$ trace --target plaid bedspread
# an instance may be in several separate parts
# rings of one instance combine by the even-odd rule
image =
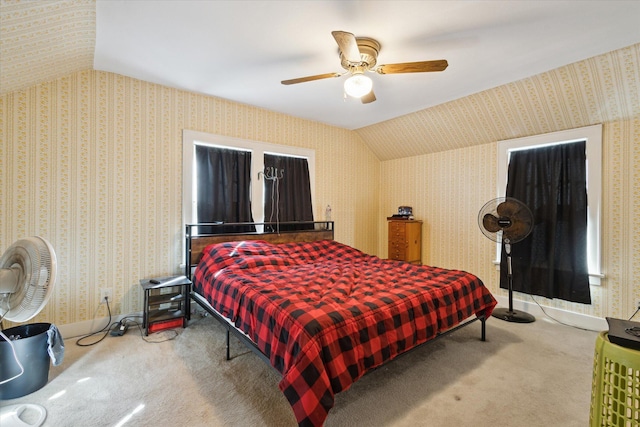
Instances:
[[[231,242],[208,246],[194,274],[194,290],[205,297],[213,307],[249,336],[283,376],[279,386],[291,405],[300,426],[321,426],[334,404],[334,395],[346,389],[363,374],[475,314],[489,316],[497,302],[478,278],[468,272],[413,265],[367,255],[349,246],[329,240],[309,243],[291,243],[275,245],[260,241]]]

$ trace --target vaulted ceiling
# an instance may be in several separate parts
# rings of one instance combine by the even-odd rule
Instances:
[[[0,95],[87,69],[108,71],[159,84],[202,93],[356,131],[381,160],[418,155],[498,140],[634,117],[640,113],[640,1],[480,1],[236,1],[70,0],[19,2],[0,0]],[[280,80],[326,73],[343,72],[332,30],[342,30],[377,39],[381,45],[378,64],[446,59],[450,66],[443,72],[384,75],[372,75],[377,100],[369,105],[343,96],[342,84],[346,76],[284,86]]]

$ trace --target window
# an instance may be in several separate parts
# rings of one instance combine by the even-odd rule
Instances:
[[[253,223],[251,208],[251,151],[224,148],[202,144],[195,144],[195,156],[194,171],[196,175],[194,189],[196,200],[194,218],[198,223],[215,223],[219,222],[232,223]],[[247,227],[233,227],[233,231],[256,231],[254,226]],[[213,230],[209,227],[198,231],[212,234]]]
[[[587,192],[588,202],[587,225],[587,248],[590,284],[599,286],[600,280],[604,276],[601,272],[601,245],[600,234],[601,212],[601,184],[602,136],[602,124],[587,127],[516,139],[498,142],[498,162],[497,193],[498,197],[504,197],[506,189],[508,165],[510,153],[514,151],[535,148],[544,146],[582,141],[586,141],[587,173]],[[500,246],[497,244],[496,259],[500,259]],[[499,265],[499,260],[494,262]]]
[[[299,157],[279,154],[265,153],[264,158],[265,167],[263,176],[265,218],[265,222],[276,222],[276,230],[289,231],[305,229],[313,229],[313,225],[285,225],[281,228],[279,222],[313,221],[313,214],[309,175],[308,159]]]
[[[315,175],[315,150],[258,142],[188,130],[183,130],[183,220],[185,224],[198,223],[197,210],[198,205],[197,192],[197,170],[195,160],[196,146],[203,145],[250,152],[251,164],[250,176],[252,184],[250,189],[252,218],[257,222],[262,222],[270,220],[265,212],[265,188],[263,176],[259,172],[265,171],[265,155],[274,154],[286,157],[305,158],[308,166],[311,197],[314,201]]]

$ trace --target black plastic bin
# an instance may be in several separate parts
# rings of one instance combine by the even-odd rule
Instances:
[[[48,353],[48,336],[47,332],[52,325],[48,323],[35,323],[6,329],[1,332],[8,337],[20,335],[20,339],[12,340],[17,356],[24,368],[24,373],[19,377],[0,385],[0,400],[18,398],[36,391],[47,384],[50,364],[50,357]],[[17,364],[10,344],[0,335],[0,381],[4,381],[20,373],[20,368]]]

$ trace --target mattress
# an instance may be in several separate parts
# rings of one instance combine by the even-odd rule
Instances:
[[[332,240],[322,240],[317,242],[273,244],[262,241],[246,241],[214,244],[206,248],[194,274],[193,289],[205,298],[213,308],[249,337],[282,375],[279,386],[291,405],[300,426],[319,426],[323,424],[334,402],[334,395],[349,388],[362,375],[472,316],[489,316],[497,302],[478,277],[464,271],[416,265],[379,258]]]

